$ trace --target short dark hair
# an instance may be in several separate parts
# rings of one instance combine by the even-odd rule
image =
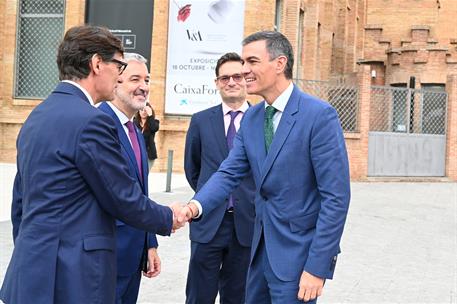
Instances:
[[[234,62],[239,62],[242,64],[244,63],[243,59],[240,56],[240,55],[234,52],[230,52],[221,56],[217,62],[215,70],[216,77],[220,76],[219,75],[219,72],[220,66],[227,62],[231,62],[236,61]]]
[[[293,49],[289,41],[282,33],[274,31],[259,31],[248,36],[242,41],[242,45],[244,46],[252,42],[266,40],[266,48],[270,56],[270,60],[277,58],[279,56],[285,56],[287,59],[287,63],[284,72],[286,79],[292,79],[293,75],[293,68],[294,60]]]
[[[112,59],[117,52],[123,55],[124,50],[120,39],[113,35],[107,28],[98,26],[86,25],[71,27],[66,33],[63,40],[59,45],[57,57],[57,63],[59,71],[59,80],[75,80],[87,78],[90,72],[90,68],[89,64],[94,54],[97,54],[105,61]]]

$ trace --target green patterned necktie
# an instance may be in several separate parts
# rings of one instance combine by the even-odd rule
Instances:
[[[265,144],[266,152],[268,153],[269,148],[272,142],[274,134],[273,119],[274,114],[278,110],[271,106],[267,106],[265,110],[264,130],[265,138]]]

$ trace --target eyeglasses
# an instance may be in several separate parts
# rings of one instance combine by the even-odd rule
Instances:
[[[231,77],[235,83],[240,83],[244,78],[242,74],[234,74],[232,75],[225,75],[217,77],[216,80],[221,82],[224,85],[228,84],[230,80]]]
[[[121,61],[114,58],[113,58],[108,61],[113,62],[117,64],[118,72],[119,70],[119,75],[121,75],[124,71],[128,65],[126,62]]]

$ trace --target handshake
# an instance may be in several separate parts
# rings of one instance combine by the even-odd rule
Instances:
[[[177,203],[173,203],[170,207],[173,213],[173,222],[172,231],[173,233],[180,228],[184,227],[185,223],[190,221],[197,216],[198,216],[199,212],[198,207],[193,203],[191,202],[187,204]]]

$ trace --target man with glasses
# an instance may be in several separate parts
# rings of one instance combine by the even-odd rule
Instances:
[[[118,79],[127,65],[122,59],[123,49],[120,40],[104,28],[92,26],[77,26],[68,30],[58,49],[57,62],[61,82],[46,100],[35,108],[24,123],[17,140],[17,174],[14,182],[12,208],[13,237],[15,246],[0,293],[0,299],[6,304],[47,303],[114,303],[116,282],[116,218],[139,229],[166,236],[180,226],[174,221],[173,208],[160,205],[148,199],[136,181],[130,176],[127,164],[122,154],[114,121],[111,117],[93,106],[103,100],[112,100]]]
[[[124,60],[128,65],[123,73],[119,78],[115,91],[115,98],[110,102],[102,102],[98,108],[111,116],[114,121],[121,146],[122,154],[127,162],[131,178],[137,181],[144,194],[148,196],[148,175],[149,171],[146,145],[141,132],[135,126],[132,120],[136,113],[145,107],[149,93],[149,84],[150,78],[145,58],[137,53],[124,53]],[[157,251],[158,245],[156,235],[137,229],[118,220],[116,224],[117,250],[117,271],[116,304],[133,304],[137,302],[142,270],[144,270],[144,276],[151,278],[160,274],[161,264]]]
[[[254,207],[253,201],[255,188],[252,177],[249,173],[239,186],[233,191],[229,197],[209,214],[200,220],[191,222],[190,227],[191,253],[186,290],[186,303],[196,303],[201,304],[214,303],[219,290],[221,303],[245,303],[245,285],[253,231]],[[186,139],[185,154],[185,171],[188,182],[194,190],[198,191],[218,168],[220,164],[227,156],[233,144],[233,140],[238,129],[243,116],[249,107],[246,97],[246,82],[242,74],[242,60],[237,53],[227,53],[218,60],[215,70],[216,77],[215,84],[222,98],[222,104],[197,113],[192,116]]]

